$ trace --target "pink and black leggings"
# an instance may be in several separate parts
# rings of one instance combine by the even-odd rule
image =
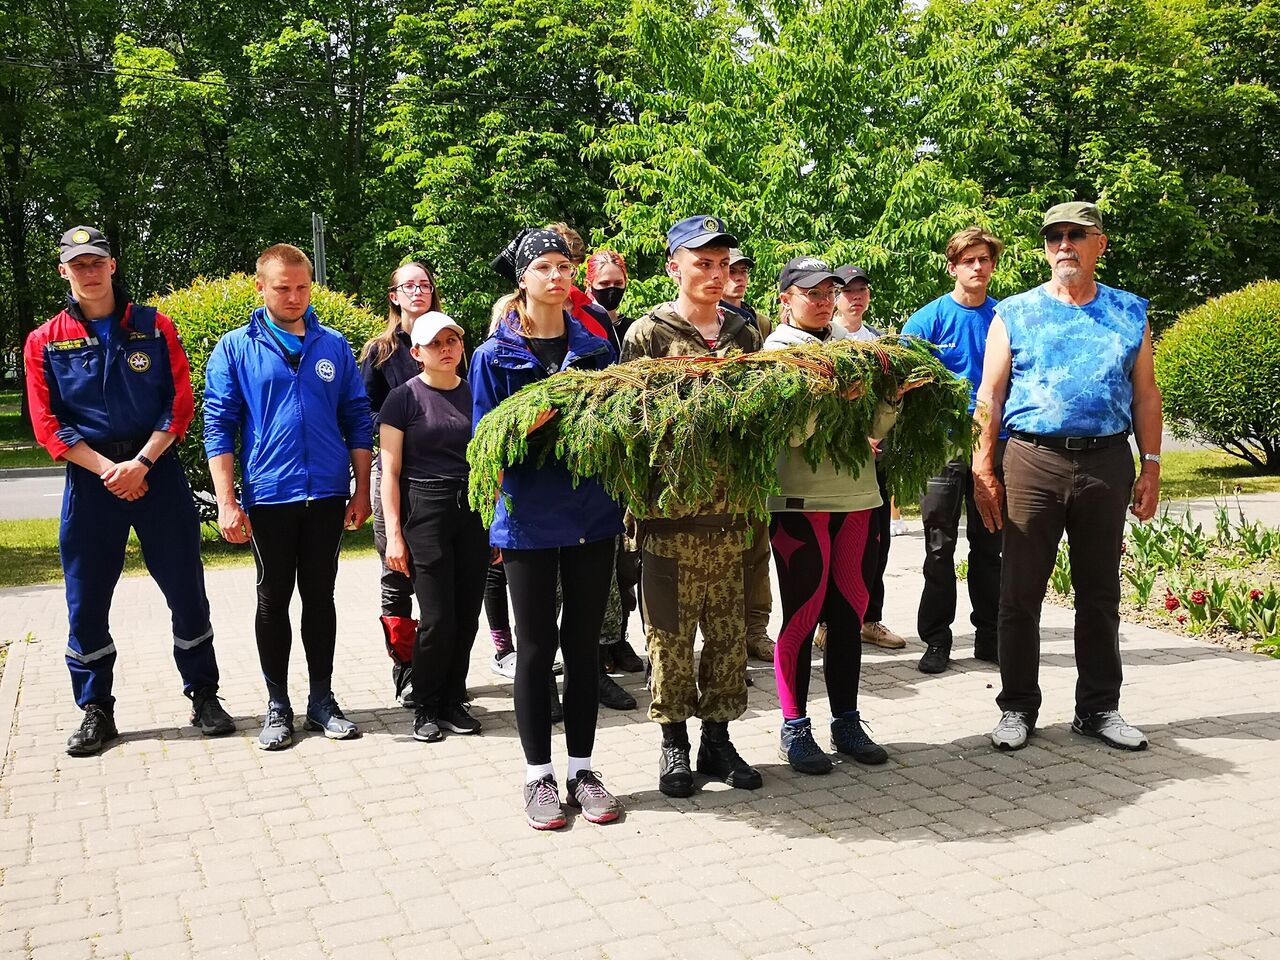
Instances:
[[[784,721],[805,717],[810,675],[811,646],[816,624],[826,622],[828,630],[823,666],[833,717],[856,710],[861,660],[861,627],[869,599],[863,570],[864,554],[873,510],[844,513],[795,512],[773,513],[770,525],[770,539],[777,572],[784,620],[775,651],[775,672]]]

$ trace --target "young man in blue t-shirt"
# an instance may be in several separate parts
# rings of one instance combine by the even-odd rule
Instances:
[[[957,586],[953,558],[962,506],[966,512],[969,568],[967,580],[975,632],[974,656],[978,659],[998,663],[996,633],[1001,567],[1001,533],[987,531],[976,508],[971,464],[962,458],[950,461],[939,475],[929,480],[920,504],[926,543],[924,582],[918,613],[918,633],[927,648],[918,665],[921,672],[937,674],[946,670],[952,645],[952,624],[956,611]],[[901,331],[932,343],[941,362],[955,375],[969,380],[970,387],[969,409],[972,413],[983,368],[985,344],[997,303],[986,292],[1004,244],[982,228],[973,225],[951,236],[946,249],[948,274],[955,280],[953,289],[914,313]],[[1005,436],[1002,431],[995,461],[1000,464]]]

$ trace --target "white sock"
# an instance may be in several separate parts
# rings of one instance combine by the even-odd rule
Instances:
[[[568,763],[567,774],[570,779],[577,778],[582,771],[590,772],[592,769],[592,758],[589,756],[584,758],[568,757]]]
[[[549,774],[554,778],[554,768],[552,763],[548,763],[538,765],[526,764],[526,783],[532,783]]]

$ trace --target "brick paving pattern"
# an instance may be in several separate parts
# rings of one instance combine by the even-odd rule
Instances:
[[[1121,709],[1152,739],[1146,754],[1120,754],[1069,734],[1073,673],[1069,611],[1046,605],[1043,727],[1026,751],[999,756],[988,746],[998,674],[972,658],[963,596],[955,669],[934,678],[915,671],[919,641],[896,653],[864,648],[863,713],[892,757],[881,769],[842,763],[826,778],[795,775],[777,756],[778,708],[771,671],[756,664],[748,714],[734,726],[736,743],[765,773],[765,789],[749,794],[714,785],[686,802],[656,792],[657,730],[645,720],[641,678],[624,679],[643,706],[625,715],[602,710],[595,764],[628,807],[624,821],[600,828],[577,818],[556,834],[535,833],[523,822],[510,682],[489,673],[487,630],[477,641],[469,684],[485,735],[420,745],[409,737],[411,714],[391,705],[389,666],[377,624],[377,563],[363,558],[340,566],[337,695],[365,736],[347,744],[301,733],[293,750],[267,755],[254,747],[265,703],[252,637],[253,568],[213,570],[208,575],[226,705],[241,727],[232,738],[202,739],[190,726],[171,657],[167,613],[158,589],[146,578],[122,581],[114,608],[120,741],[94,759],[67,758],[64,741],[78,721],[62,659],[67,621],[60,587],[0,591],[0,636],[15,640],[0,691],[0,953],[7,960],[152,960],[511,957],[650,958],[1063,958],[1067,960],[1280,958],[1280,663],[1139,627],[1122,630],[1127,681]],[[922,544],[917,532],[893,540],[886,623],[912,635]],[[306,702],[302,650],[294,643],[294,703]],[[815,664],[813,715],[823,717],[820,668]],[[555,757],[563,786],[564,741],[557,735]]]

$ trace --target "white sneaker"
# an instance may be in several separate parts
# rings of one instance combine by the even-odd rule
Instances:
[[[906,521],[902,519],[893,519],[890,525],[890,535],[894,537],[904,535],[908,533],[908,529]]]
[[[1072,727],[1074,733],[1098,739],[1115,748],[1136,751],[1146,750],[1149,742],[1141,730],[1127,723],[1118,712],[1113,710],[1094,713],[1084,717],[1075,716]]]
[[[500,676],[510,679],[514,679],[516,671],[516,659],[517,655],[516,651],[513,651],[501,657],[496,656],[490,661],[491,671]]]
[[[1002,750],[1017,750],[1023,748],[1026,744],[1034,725],[1027,713],[1016,711],[1005,711],[990,736],[992,742],[995,747]]]

